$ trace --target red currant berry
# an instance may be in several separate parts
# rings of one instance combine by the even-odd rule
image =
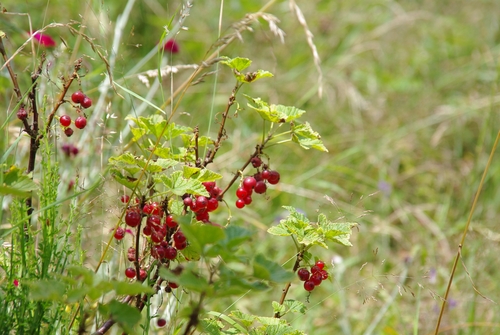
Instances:
[[[85,117],[81,116],[79,116],[75,121],[75,126],[79,129],[84,129],[87,123],[87,119]]]
[[[186,241],[186,238],[182,231],[178,231],[173,235],[173,239],[176,245],[179,244],[180,244]]]
[[[150,211],[148,214],[163,216],[163,211],[160,204],[157,202],[152,202],[150,205]]]
[[[147,276],[147,272],[143,269],[140,269],[139,273],[139,277],[141,281],[142,281],[146,280]]]
[[[206,207],[208,203],[208,199],[204,196],[198,196],[196,199],[196,206],[198,209],[202,209],[206,208]]]
[[[166,221],[166,225],[170,228],[176,228],[178,224],[175,220],[174,221],[173,215],[171,215],[171,214],[167,216]]]
[[[254,191],[258,194],[262,194],[266,192],[267,188],[267,187],[264,181],[258,181],[255,186]]]
[[[126,214],[125,217],[125,222],[128,226],[133,227],[135,227],[139,225],[141,221],[141,215],[137,210],[133,209],[129,209]]]
[[[313,282],[315,286],[319,286],[321,284],[322,280],[322,276],[320,272],[315,272],[309,279],[309,281]]]
[[[71,117],[67,115],[62,115],[59,119],[60,123],[62,126],[67,127],[71,125]]]
[[[18,119],[22,120],[26,120],[28,116],[28,114],[26,110],[24,109],[26,108],[20,108],[16,114],[18,118]]]
[[[311,273],[313,273],[313,274],[322,270],[321,269],[319,266],[315,265],[311,267]]]
[[[177,249],[171,246],[170,246],[166,248],[165,253],[165,258],[172,260],[176,258],[177,256]]]
[[[313,282],[311,281],[305,281],[304,284],[304,289],[309,292],[313,290],[315,286]]]
[[[260,157],[253,157],[251,160],[252,166],[256,168],[260,167],[262,163],[262,159],[261,161]]]
[[[87,108],[91,107],[92,105],[92,101],[89,97],[85,96],[81,102],[81,106],[86,109]]]
[[[274,185],[278,183],[280,179],[280,175],[279,172],[272,170],[270,170],[268,179],[267,179],[270,184]]]
[[[77,147],[73,146],[71,148],[71,153],[76,156],[79,152],[79,149]]]
[[[263,170],[261,173],[262,178],[266,180],[268,180],[268,179],[270,175],[270,174],[269,170]]]
[[[244,200],[244,204],[247,205],[251,204],[252,202],[252,197],[250,196],[248,196],[244,199],[242,200]]]
[[[152,232],[151,226],[148,225],[144,227],[143,230],[143,234],[146,236],[151,236]]]
[[[80,91],[77,91],[72,94],[71,98],[74,103],[82,103],[85,97],[85,95],[84,93]]]
[[[208,192],[210,193],[214,188],[216,185],[217,184],[213,181],[208,181],[210,182],[204,182],[202,183],[207,191]]]
[[[204,212],[199,212],[196,216],[197,221],[206,222],[210,221],[209,220],[209,213],[206,211],[202,211]]]
[[[152,242],[157,243],[161,243],[165,238],[165,234],[164,236],[161,232],[155,231],[153,230],[151,233],[151,238]]]
[[[158,215],[150,215],[147,219],[146,224],[152,226],[151,228],[156,229],[154,228],[159,228],[159,227],[161,224],[161,217]]]
[[[193,203],[193,201],[191,197],[187,197],[183,199],[183,202],[185,206],[191,207]]]
[[[301,281],[305,281],[309,280],[310,274],[310,272],[305,268],[300,268],[297,272],[298,275]]]
[[[125,235],[125,231],[122,227],[118,227],[117,230],[116,230],[114,235],[115,239],[119,240],[123,239]]]
[[[217,186],[216,185],[210,193],[211,197],[213,198],[217,198],[222,192],[222,190]]]
[[[174,282],[170,282],[168,283],[169,287],[174,289],[179,287],[180,286],[176,283]]]
[[[130,268],[125,269],[125,273],[126,277],[131,279],[135,277],[136,277],[136,270],[134,268],[128,267]]]
[[[131,198],[127,195],[122,195],[120,199],[122,203],[128,203],[130,199]]]
[[[322,280],[326,280],[328,277],[328,272],[324,270],[322,270],[318,273],[320,273],[322,277]]]
[[[161,259],[165,258],[166,254],[166,249],[160,245],[156,245],[152,247],[151,252],[152,257],[156,259]]]
[[[187,246],[187,241],[185,241],[179,244],[176,244],[176,249],[178,250],[182,250],[186,248]]]
[[[72,128],[66,128],[64,131],[64,132],[67,137],[71,137],[72,136],[74,131],[73,130]]]
[[[243,199],[247,197],[248,195],[248,193],[246,189],[242,187],[241,187],[239,188],[238,188],[236,192],[236,196],[240,199]]]
[[[254,177],[246,177],[243,182],[243,186],[248,192],[248,190],[252,190],[255,186],[257,181],[256,180]]]
[[[157,326],[161,328],[162,327],[164,327],[167,323],[167,321],[165,319],[161,318],[160,317],[157,321]]]
[[[128,251],[127,252],[127,259],[132,262],[133,262],[136,260],[136,256],[135,252],[136,254],[136,249],[132,247],[129,247]]]
[[[257,182],[262,181],[264,180],[261,173],[259,172],[255,173],[253,176],[256,180]]]
[[[315,264],[320,270],[323,270],[325,265],[325,264],[322,260],[318,260]]]
[[[209,200],[208,198],[207,209],[209,212],[214,211],[218,208],[219,204],[217,199],[215,198],[210,198]]]
[[[245,204],[244,200],[240,199],[239,198],[236,202],[236,207],[240,209],[242,209],[245,205]]]

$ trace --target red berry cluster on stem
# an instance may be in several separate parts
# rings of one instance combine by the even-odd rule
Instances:
[[[210,223],[210,218],[209,213],[214,211],[218,208],[219,204],[219,197],[222,191],[213,180],[208,182],[203,182],[204,187],[209,194],[209,197],[207,197],[200,195],[195,196],[187,194],[183,196],[183,202],[186,209],[189,208],[196,216],[197,221],[200,221],[206,223]]]
[[[92,106],[92,100],[81,91],[77,91],[72,94],[71,99],[75,104],[79,104],[82,108],[86,109]],[[59,117],[59,121],[64,130],[65,135],[68,137],[72,136],[74,132],[71,127],[72,120],[69,115],[63,115]],[[76,110],[79,115],[77,117],[74,121],[75,128],[82,129],[86,128],[87,120],[84,115],[80,115],[81,111],[80,107],[76,107]]]
[[[299,279],[304,282],[304,289],[309,292],[313,290],[315,287],[320,285],[322,281],[328,278],[328,272],[324,268],[325,264],[322,260],[319,260],[311,267],[310,271],[305,268],[300,268],[297,272]]]

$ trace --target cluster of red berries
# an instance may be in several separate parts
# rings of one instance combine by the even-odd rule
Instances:
[[[200,195],[196,196],[192,196],[186,193],[183,197],[183,201],[186,209],[189,208],[192,212],[196,214],[196,218],[197,220],[205,223],[209,223],[210,221],[209,213],[214,211],[218,208],[219,204],[219,199],[218,198],[222,191],[216,184],[213,180],[209,182],[204,182],[203,184],[210,196],[208,197],[202,196]]]
[[[264,194],[267,189],[267,183],[274,185],[278,183],[280,179],[280,175],[278,171],[268,169],[267,165],[263,165],[262,171],[259,171],[259,167],[262,165],[262,161],[260,157],[256,156],[251,159],[253,167],[257,168],[257,172],[252,176],[245,177],[240,187],[236,191],[236,195],[238,199],[236,202],[236,207],[240,209],[248,205],[252,202],[252,193],[254,192],[258,194]]]
[[[78,104],[85,109],[91,107],[93,101],[81,91],[78,91],[72,94],[71,98],[74,103]],[[60,124],[64,127],[64,133],[69,137],[73,135],[73,129],[69,126],[71,126],[72,120],[69,115],[62,115],[59,119]],[[87,122],[86,116],[79,115],[74,122],[76,128],[81,129],[85,129]],[[81,111],[78,107],[76,112],[81,113]]]
[[[305,268],[300,268],[297,273],[301,281],[304,281],[304,289],[309,292],[313,290],[315,287],[320,285],[322,281],[328,279],[328,273],[325,269],[324,271],[325,263],[319,259],[311,268],[311,272]]]
[[[74,155],[75,156],[79,153],[79,149],[77,147],[70,143],[66,143],[61,146],[62,151],[66,154],[66,156]]]
[[[162,262],[176,259],[178,251],[187,248],[187,240],[174,218],[171,214],[166,214],[159,202],[149,202],[145,204],[141,208],[137,204],[139,202],[137,198],[136,205],[128,207],[125,216],[125,222],[127,226],[134,228],[139,227],[145,217],[145,225],[142,231],[143,234],[151,239],[151,248],[150,252],[152,257]],[[136,261],[135,247],[129,247],[127,259],[132,262]],[[123,239],[126,230],[119,226],[115,233],[115,238],[119,240]],[[132,267],[125,269],[125,275],[129,278],[133,278],[137,275],[136,270]],[[130,198],[127,194],[121,197],[122,203],[129,203]],[[146,273],[142,268],[138,278],[145,280]],[[173,288],[174,282],[170,287]]]

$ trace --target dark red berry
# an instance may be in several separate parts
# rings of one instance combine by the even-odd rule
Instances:
[[[161,232],[153,230],[152,230],[151,234],[151,238],[152,242],[156,243],[160,243],[165,239],[165,235]]]
[[[18,119],[22,120],[26,120],[28,116],[28,114],[26,110],[24,109],[26,108],[20,108],[16,114]]]
[[[123,239],[125,235],[125,231],[122,227],[118,227],[117,230],[116,230],[114,235],[115,239],[119,240]]]
[[[62,126],[67,127],[71,125],[71,117],[67,115],[62,115],[59,119],[60,123]]]
[[[202,183],[207,191],[208,192],[210,193],[214,188],[216,185],[217,184],[213,181],[208,181],[210,182],[204,182]]]
[[[85,95],[84,93],[80,91],[77,91],[72,94],[71,98],[74,103],[82,103],[85,97]]]
[[[316,265],[315,265],[311,267],[311,273],[313,273],[313,274],[317,272],[321,271],[321,268]]]
[[[130,268],[125,269],[125,273],[126,277],[130,278],[131,279],[135,277],[136,277],[136,270],[134,268],[128,267]]]
[[[322,276],[320,272],[317,272],[313,274],[312,275],[309,279],[309,281],[313,282],[315,286],[319,286],[321,284],[322,280]]]
[[[171,246],[170,246],[166,248],[165,253],[165,258],[172,260],[176,258],[177,256],[177,249]]]
[[[141,221],[141,215],[137,210],[133,209],[129,209],[126,214],[125,217],[125,222],[128,226],[133,227],[135,227],[139,225]]]
[[[280,179],[280,175],[279,172],[272,170],[270,170],[268,179],[267,179],[270,184],[274,185],[278,183]]]
[[[161,259],[165,258],[166,254],[166,249],[162,246],[160,245],[156,245],[151,248],[151,254],[153,258],[157,259]]]
[[[236,202],[236,207],[240,209],[244,207],[245,205],[245,204],[244,200],[240,199],[239,198]]]
[[[173,235],[173,239],[176,245],[179,244],[180,244],[186,241],[186,238],[182,231],[178,231]]]
[[[257,182],[262,181],[264,180],[261,173],[259,172],[255,173],[253,176],[256,180]]]
[[[179,285],[177,283],[173,282],[169,282],[168,284],[170,288],[174,288],[174,289],[179,287]]]
[[[73,146],[71,146],[71,153],[76,156],[79,152],[79,149],[77,147]]]
[[[64,131],[64,132],[67,137],[71,137],[72,136],[74,131],[73,130],[72,128],[66,128]]]
[[[187,241],[185,241],[179,244],[176,244],[176,249],[178,250],[182,250],[186,248],[187,246]]]
[[[326,280],[328,277],[328,272],[324,270],[322,270],[318,273],[320,273],[322,277],[322,280]]]
[[[325,265],[325,264],[322,260],[318,260],[315,264],[320,270],[323,270]]]
[[[310,272],[305,268],[300,268],[297,272],[298,275],[301,281],[306,281],[308,280],[310,276]]]
[[[127,259],[132,262],[134,262],[136,259],[136,249],[132,247],[129,247],[127,253]]]
[[[262,163],[262,159],[261,161],[260,157],[253,157],[251,160],[252,166],[256,168],[260,167]]]
[[[174,219],[172,215],[171,214],[167,216],[166,221],[166,225],[170,228],[176,228],[178,224]]]
[[[122,195],[120,199],[122,203],[128,203],[130,199],[131,198],[127,195]]]
[[[311,281],[305,281],[304,284],[304,289],[309,292],[313,290],[315,286],[313,282]]]
[[[242,187],[241,187],[239,188],[238,188],[236,192],[236,196],[240,199],[243,199],[247,197],[248,195],[248,193],[246,189]]]
[[[185,206],[191,207],[193,203],[193,201],[191,197],[187,197],[183,199],[183,202]]]
[[[216,198],[222,193],[222,190],[217,186],[216,185],[210,193],[211,197]]]
[[[250,196],[248,196],[244,199],[242,200],[244,200],[244,204],[247,205],[251,204],[252,202],[252,197]]]
[[[263,170],[261,173],[262,178],[266,180],[268,180],[268,179],[270,175],[270,174],[269,170]]]
[[[209,212],[207,211],[201,211],[203,212],[198,212],[196,216],[197,221],[206,222],[210,221],[209,220]]]
[[[219,206],[218,201],[216,198],[210,198],[209,200],[208,198],[207,209],[207,210],[211,212],[212,211],[216,210],[218,207]]]
[[[167,323],[167,321],[165,319],[161,318],[160,317],[157,321],[157,326],[161,328],[162,327],[164,327]]]
[[[198,196],[196,199],[196,206],[198,209],[202,209],[206,208],[206,207],[208,203],[208,199],[204,196]]]
[[[148,225],[144,227],[143,230],[143,234],[146,236],[151,236],[152,232],[151,226]]]
[[[150,227],[154,230],[158,230],[158,229],[161,225],[161,217],[157,215],[150,215],[147,219],[146,224],[152,226]]]
[[[81,106],[86,109],[87,108],[91,107],[92,105],[92,101],[89,97],[85,96],[81,102]]]
[[[264,181],[258,181],[255,186],[254,191],[258,194],[262,194],[266,192],[267,188],[267,186]]]
[[[248,190],[252,190],[255,186],[257,181],[256,180],[254,177],[246,177],[243,182],[243,186],[248,192]]]
[[[144,269],[140,269],[139,273],[139,277],[141,281],[144,281],[147,277],[147,273]]]
[[[85,117],[81,116],[79,116],[75,121],[75,126],[79,129],[84,129],[87,123],[87,119]]]

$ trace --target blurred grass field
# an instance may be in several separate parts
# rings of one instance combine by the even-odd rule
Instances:
[[[288,1],[276,1],[266,11],[280,19],[278,25],[285,33],[284,43],[269,30],[268,23],[261,19],[223,51],[222,55],[247,57],[253,60],[253,67],[272,71],[276,76],[246,88],[245,93],[285,105],[293,105],[307,111],[307,120],[321,135],[330,153],[300,150],[294,146],[276,146],[267,152],[274,167],[280,170],[283,184],[269,192],[268,202],[263,201],[232,221],[255,228],[261,241],[255,248],[285,263],[291,256],[292,245],[279,245],[264,232],[282,213],[281,205],[295,205],[313,218],[318,208],[338,219],[359,222],[350,249],[334,247],[321,253],[324,259],[334,261],[334,280],[311,294],[308,314],[289,322],[310,334],[432,334],[463,229],[499,126],[500,1],[427,1],[317,0],[295,3],[302,9],[321,61],[322,84],[304,28],[290,10]],[[498,155],[493,160],[465,243],[441,329],[446,334],[494,334],[500,328],[499,250],[500,166]],[[111,89],[104,95],[98,91],[106,67],[86,42],[78,47],[90,71],[81,81],[88,96],[104,99],[100,110],[94,110],[92,132],[70,138],[82,152],[72,161],[60,155],[62,188],[78,174],[87,186],[101,177],[108,158],[123,148],[128,141],[126,116],[139,110],[141,102],[126,95],[123,100]],[[136,77],[138,72],[157,69],[159,60],[156,56],[135,73],[128,73],[159,42],[165,25],[177,22],[181,1],[136,0],[122,30],[113,70],[115,81],[146,98],[151,90]],[[9,12],[30,13],[34,30],[53,22],[85,21],[85,32],[110,56],[118,16],[123,14],[126,2],[117,1],[71,2],[59,0],[11,1],[2,2]],[[176,39],[181,51],[163,61],[173,65],[199,63],[218,37],[220,1],[195,1]],[[234,83],[228,70],[207,76],[204,82],[190,88],[184,97],[174,122],[192,126],[199,125],[202,133],[217,134],[215,116],[209,124],[209,116],[222,110]],[[214,163],[229,176],[247,156],[243,148],[252,148],[260,134],[260,119],[247,108],[229,121],[227,144]],[[102,192],[89,197],[82,220],[89,221],[88,238],[106,240],[119,210],[116,196],[120,190],[107,175]],[[265,5],[264,1],[225,1],[221,23],[222,33],[231,32],[231,25]],[[7,44],[10,54],[24,42],[29,29],[27,16],[3,14],[0,21],[9,38]],[[254,313],[272,315],[270,301],[279,299],[280,287],[269,293],[239,300],[234,307]],[[60,49],[64,41],[72,48],[76,38],[63,28],[50,28],[47,33],[55,37],[59,47],[49,52],[51,62],[69,62],[72,49]],[[150,100],[159,107],[188,76],[191,70],[182,70],[165,80]],[[16,60],[21,83],[27,88],[31,56],[22,52]],[[17,137],[19,124],[14,115],[8,132],[0,140],[1,152]],[[4,111],[10,108],[11,88],[4,72],[0,92]],[[101,243],[89,243],[89,265],[100,252]],[[211,301],[206,308],[226,309],[233,301]],[[307,295],[295,284],[290,295],[304,301]],[[50,98],[58,94],[56,85],[39,88]],[[16,161],[23,162],[24,147],[19,147]],[[59,137],[57,146],[68,140]],[[241,107],[247,103],[239,96]],[[144,113],[154,113],[150,107]]]

